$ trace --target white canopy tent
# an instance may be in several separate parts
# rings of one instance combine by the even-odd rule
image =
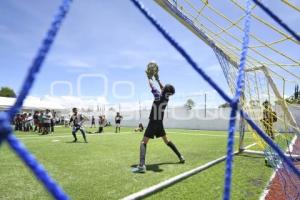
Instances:
[[[26,98],[23,105],[22,110],[30,111],[33,110],[43,110],[48,109],[57,111],[61,111],[65,109],[63,106],[56,102],[52,102],[45,100],[41,100],[40,98],[32,97],[28,97],[30,98]],[[15,103],[16,99],[17,98],[0,97],[0,110],[5,110],[10,108]]]

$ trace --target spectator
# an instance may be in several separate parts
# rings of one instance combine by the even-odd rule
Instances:
[[[26,119],[26,123],[25,121],[26,127],[25,128],[27,132],[34,130],[33,129],[33,118],[32,113],[29,113]]]
[[[91,123],[91,129],[94,125],[94,129],[96,127],[95,124],[95,120],[94,116],[92,116]],[[99,117],[100,117],[100,116],[99,115]]]
[[[33,116],[33,120],[35,128],[34,127],[34,132],[38,131],[39,123],[39,111],[35,111]]]
[[[43,116],[43,120],[44,128],[43,135],[48,134],[50,133],[50,129],[51,123],[52,115],[49,109],[46,109],[46,111],[44,115]]]

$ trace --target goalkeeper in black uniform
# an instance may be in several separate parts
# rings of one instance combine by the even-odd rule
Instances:
[[[140,147],[140,162],[137,167],[132,169],[132,172],[137,173],[144,173],[146,170],[145,162],[146,152],[146,147],[148,142],[150,138],[154,139],[154,135],[157,138],[162,137],[165,144],[169,146],[178,157],[181,163],[185,163],[184,157],[180,153],[174,144],[167,138],[166,133],[164,129],[163,124],[164,111],[168,103],[169,97],[175,93],[175,89],[172,85],[168,84],[163,86],[159,79],[158,74],[155,74],[155,78],[158,83],[160,87],[161,91],[158,91],[154,86],[150,75],[147,73],[149,81],[149,85],[154,96],[154,100],[152,106],[151,112],[149,118],[149,123],[145,131],[144,136],[141,142]]]
[[[85,143],[87,143],[87,141],[84,129],[83,128],[83,124],[85,119],[84,118],[81,114],[78,114],[77,108],[73,108],[72,111],[73,111],[73,115],[72,115],[70,120],[69,125],[73,122],[72,129],[72,134],[74,138],[74,141],[72,142],[77,142],[77,141],[76,133],[79,129],[84,139]]]

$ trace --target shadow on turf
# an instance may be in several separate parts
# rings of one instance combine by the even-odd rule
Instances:
[[[178,162],[161,162],[163,163],[150,164],[146,165],[146,170],[149,171],[157,172],[161,172],[164,170],[159,167],[162,165],[168,165],[177,164],[181,164]],[[137,165],[131,165],[132,169],[133,168],[137,167]]]
[[[71,141],[66,141],[65,143],[71,144],[82,143],[86,143],[83,141],[79,141],[75,142]]]

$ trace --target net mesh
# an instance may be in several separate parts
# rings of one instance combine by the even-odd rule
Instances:
[[[255,6],[249,10],[250,0],[247,1],[247,13],[244,17],[245,8],[236,1],[231,0],[229,4],[220,8],[232,10],[226,6],[233,5],[237,7],[240,13],[233,15],[233,21],[223,13],[215,10],[210,1],[181,1],[155,0],[163,5],[171,7],[182,21],[215,51],[223,70],[232,94],[236,88],[233,100],[209,77],[198,66],[186,52],[143,7],[137,0],[130,0],[152,24],[188,62],[232,107],[229,131],[224,190],[224,199],[230,199],[233,141],[235,126],[235,117],[238,110],[239,98],[242,100],[240,113],[259,135],[270,147],[261,142],[267,159],[270,165],[276,169],[276,175],[273,181],[279,180],[287,199],[299,199],[299,181],[300,173],[289,159],[293,159],[292,154],[299,154],[299,148],[300,144],[295,133],[299,133],[297,125],[283,97],[285,90],[281,93],[278,89],[278,81],[274,80],[275,73],[283,83],[283,88],[287,87],[287,80],[299,82],[299,74],[297,70],[299,63],[296,59],[297,55],[291,45],[299,45],[293,38],[271,24],[256,16],[254,11],[252,16],[260,25],[264,25],[281,36],[277,38],[270,34],[261,35],[264,40],[250,34],[252,41],[250,48],[249,61],[246,66],[246,86],[241,96],[244,77],[244,67],[246,54],[248,49],[249,25],[249,18],[250,10],[255,11]],[[13,134],[10,124],[10,120],[21,108],[24,100],[29,92],[58,31],[69,9],[71,0],[63,0],[58,12],[36,56],[33,61],[15,105],[5,112],[0,112],[0,144],[5,140],[44,185],[54,198],[59,199],[70,199],[31,154]],[[277,128],[271,131],[269,127],[274,123],[273,112],[267,112],[259,105],[266,94],[270,104],[278,102],[284,115],[279,118],[284,125],[285,129]],[[282,3],[295,12],[299,12],[298,6],[286,0]],[[270,137],[274,133],[279,135],[275,145],[264,133],[263,128]],[[292,50],[285,49],[281,51],[278,47],[288,42],[292,43],[287,46]],[[245,17],[245,28],[243,32],[239,25]],[[238,51],[242,53],[238,71]],[[286,157],[278,147],[289,154],[290,158]],[[235,79],[237,83],[237,88],[233,83]],[[267,93],[263,93],[262,89],[267,89]],[[243,110],[248,111],[250,118]],[[221,19],[228,21],[220,23]],[[204,20],[211,25],[205,25]],[[244,40],[239,39],[244,34]],[[214,6],[220,6],[216,2]],[[214,12],[216,16],[210,16]],[[272,118],[273,122],[267,119]],[[273,109],[270,105],[268,109]],[[248,92],[246,89],[249,84]]]
[[[283,30],[269,17],[261,11],[255,3],[251,6],[252,18],[251,24],[250,41],[245,72],[245,84],[241,100],[241,104],[243,108],[262,130],[266,132],[281,149],[284,152],[293,160],[295,165],[299,165],[296,158],[300,156],[299,129],[295,120],[294,116],[299,110],[299,105],[289,104],[286,98],[292,96],[296,84],[300,82],[299,66],[300,58],[295,49],[299,49],[299,42]],[[194,33],[202,40],[213,49],[228,84],[231,93],[234,94],[236,89],[239,59],[242,45],[242,39],[244,31],[243,26],[243,22],[245,18],[245,10],[244,1],[234,0],[221,1],[205,0],[156,0],[156,2]],[[265,143],[250,126],[248,128],[252,133],[260,149],[264,152],[266,164],[272,166],[276,171],[275,178],[272,180],[270,192],[267,194],[267,198],[274,197],[279,193],[287,199],[295,199],[300,198],[300,188],[299,179],[282,161],[276,152]],[[295,16],[299,15],[299,8],[296,2],[284,0],[273,2],[269,6],[280,13],[288,13]],[[288,23],[298,32],[294,19],[288,19]],[[262,104],[267,101],[268,105]]]

